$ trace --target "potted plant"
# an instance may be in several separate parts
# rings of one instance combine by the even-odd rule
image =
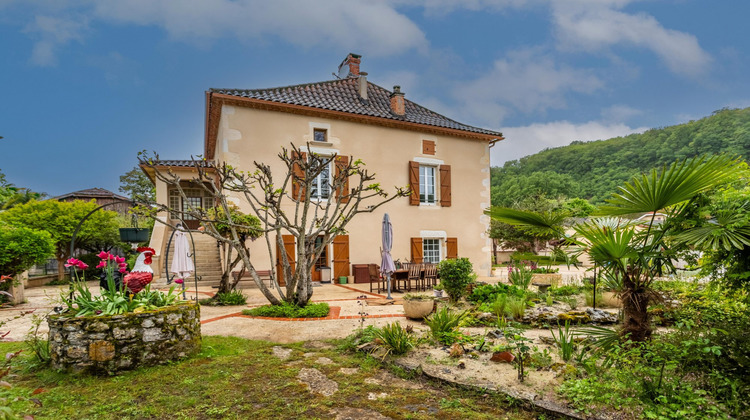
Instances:
[[[442,298],[444,295],[444,291],[445,289],[442,283],[437,283],[439,284],[435,285],[433,289],[434,297],[438,298]]]
[[[406,294],[403,298],[403,305],[406,318],[415,319],[422,319],[432,312],[434,305],[434,301],[432,297],[426,295]]]

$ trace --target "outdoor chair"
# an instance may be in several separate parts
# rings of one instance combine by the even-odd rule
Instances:
[[[411,282],[414,281],[415,287],[418,291],[420,287],[420,284],[423,280],[421,275],[422,273],[422,268],[421,264],[411,264],[409,268],[409,272],[407,280],[407,290],[411,292]]]
[[[373,283],[377,283],[377,293],[379,293],[385,289],[383,283],[383,279],[380,272],[380,267],[375,264],[369,264],[368,267],[370,288],[370,292],[373,293]]]
[[[423,277],[426,288],[433,288],[437,283],[437,266],[434,264],[425,264],[424,269],[424,275]]]

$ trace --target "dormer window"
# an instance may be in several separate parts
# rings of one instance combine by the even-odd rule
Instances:
[[[313,130],[313,140],[316,142],[328,142],[327,131],[326,129],[321,129],[317,128]]]

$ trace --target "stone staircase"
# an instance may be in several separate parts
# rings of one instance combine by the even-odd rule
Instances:
[[[193,238],[195,245],[194,254],[195,252],[196,269],[198,276],[200,276],[199,286],[218,286],[222,274],[219,249],[217,246],[217,241],[208,235],[193,230]],[[171,264],[171,260],[174,253],[174,240],[169,248],[169,264]],[[193,284],[194,279],[192,275],[186,283]]]

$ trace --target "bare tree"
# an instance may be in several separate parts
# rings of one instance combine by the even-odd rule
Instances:
[[[193,167],[198,174],[188,180],[182,179],[171,170],[164,171],[158,167],[158,155],[151,157],[139,155],[141,164],[152,169],[158,180],[177,190],[182,197],[186,198],[181,182],[189,181],[192,186],[201,188],[213,198],[215,205],[221,212],[210,212],[204,208],[171,209],[167,205],[155,203],[156,209],[169,212],[174,216],[199,220],[207,234],[232,248],[266,298],[274,305],[286,301],[301,306],[306,305],[313,294],[311,271],[315,263],[337,235],[345,234],[347,225],[359,213],[369,213],[392,200],[410,195],[409,187],[396,187],[393,196],[383,190],[361,160],[346,156],[324,156],[314,153],[306,153],[292,144],[291,149],[283,148],[278,157],[284,164],[285,172],[277,183],[268,163],[254,161],[254,171],[241,171],[227,164],[213,165],[206,161],[193,159]],[[261,279],[241,234],[248,227],[235,221],[229,208],[232,198],[244,199],[261,223],[260,229],[265,239],[270,262],[271,287],[267,286]],[[297,244],[295,258],[291,258],[283,242],[282,234],[293,235]],[[273,249],[279,249],[281,272],[277,272]],[[219,223],[226,227],[223,235],[217,227]],[[220,219],[210,216],[218,213],[225,215]],[[286,281],[284,289],[280,284],[280,277]]]

